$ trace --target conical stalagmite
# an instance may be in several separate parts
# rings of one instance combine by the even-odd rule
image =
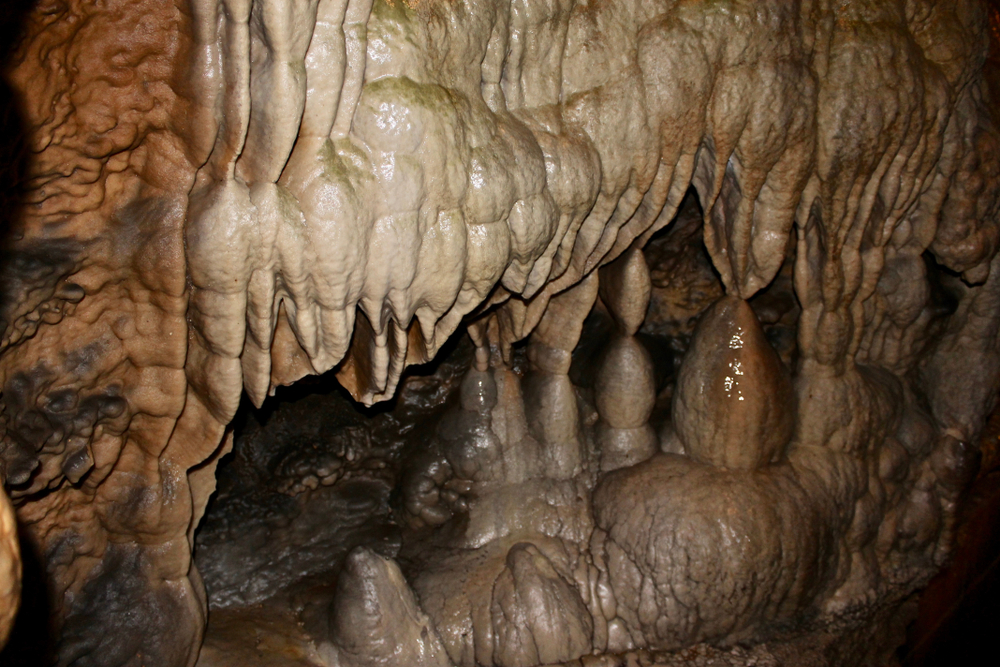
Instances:
[[[552,563],[535,545],[523,542],[514,545],[507,553],[505,568],[494,582],[490,611],[494,647],[493,660],[498,667],[523,667],[567,662],[589,652],[593,626],[592,618],[578,591],[558,573]]]
[[[360,546],[348,556],[337,584],[337,590],[332,609],[331,636],[341,655],[342,667],[451,667],[451,663],[430,618],[420,609],[410,588],[395,562]]]
[[[618,331],[606,348],[596,376],[595,400],[600,419],[597,436],[601,454],[601,470],[607,471],[635,464],[649,458],[657,451],[658,443],[656,433],[648,422],[654,406],[656,397],[653,363],[648,352],[634,336],[644,320],[651,293],[650,275],[641,249],[634,246],[600,272],[600,296],[618,326]]]
[[[698,461],[728,468],[755,469],[778,459],[791,438],[794,425],[794,398],[788,373],[768,341],[754,312],[746,302],[734,296],[724,296],[706,312],[697,328],[680,370],[672,411],[673,425],[688,454]]]

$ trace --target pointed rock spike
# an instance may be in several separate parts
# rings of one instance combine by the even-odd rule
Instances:
[[[337,583],[330,624],[331,636],[339,650],[348,655],[346,664],[362,667],[392,667],[404,665],[415,667],[451,667],[451,662],[430,618],[420,609],[413,593],[395,562],[364,547],[358,547],[348,555]]]

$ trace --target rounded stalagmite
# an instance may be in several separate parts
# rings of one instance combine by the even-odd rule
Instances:
[[[794,424],[794,397],[789,376],[781,361],[767,340],[757,317],[745,300],[725,295],[706,312],[697,328],[680,370],[672,410],[673,425],[689,456],[701,462],[733,469],[755,469],[779,459],[792,436]]]

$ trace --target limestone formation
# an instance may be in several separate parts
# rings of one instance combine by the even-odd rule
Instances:
[[[658,448],[657,435],[648,422],[655,403],[655,385],[652,361],[649,354],[635,336],[644,319],[648,307],[651,285],[648,268],[640,250],[633,248],[600,271],[602,299],[616,323],[617,332],[604,351],[602,360],[596,372],[594,402],[601,419],[598,425],[597,437],[601,453],[601,470],[608,471],[633,465],[649,458]]]
[[[26,0],[4,20],[2,192],[6,220],[0,252],[0,504],[0,644],[12,628],[21,582],[18,553],[39,555],[49,642],[33,657],[63,666],[325,665],[515,667],[648,656],[665,664],[692,646],[766,662],[774,645],[836,665],[880,664],[896,648],[909,601],[947,561],[963,494],[977,473],[979,439],[1000,391],[1000,143],[996,122],[1000,9],[981,0],[557,0]]]
[[[755,469],[780,458],[792,436],[794,425],[794,398],[790,381],[780,359],[767,340],[754,312],[746,302],[727,295],[720,299],[704,314],[679,372],[672,413],[673,422],[686,453],[695,460],[729,468]]]
[[[5,493],[0,498],[0,644],[6,643],[18,609],[21,584],[21,567],[16,520],[13,509]]]

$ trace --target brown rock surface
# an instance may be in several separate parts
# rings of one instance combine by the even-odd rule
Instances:
[[[853,651],[815,638],[840,665],[882,658],[907,601],[943,562],[980,433],[1000,390],[1000,143],[994,118],[996,13],[977,0],[655,2],[294,0],[40,0],[15,7],[4,69],[4,231],[0,264],[0,470],[30,551],[41,554],[59,665],[195,665],[210,603],[284,598],[302,625],[296,659],[384,664],[522,664],[608,653],[655,660],[641,651],[749,641],[794,643],[787,630],[875,642]],[[324,404],[338,418],[317,426],[308,413],[261,445],[232,428],[245,393],[264,423],[277,387],[329,371],[367,412]],[[224,545],[226,566],[206,562],[208,594],[191,554],[215,485],[217,466],[234,446],[245,475],[202,544]],[[431,361],[467,325],[479,350],[420,380],[388,410],[407,367]],[[0,551],[0,601],[16,591],[11,545]],[[343,552],[328,546],[358,539],[363,547],[342,579]],[[349,611],[367,605],[374,622],[351,625]],[[692,340],[688,326],[718,297]],[[394,623],[413,641],[387,639]],[[0,540],[15,535],[7,516]]]

